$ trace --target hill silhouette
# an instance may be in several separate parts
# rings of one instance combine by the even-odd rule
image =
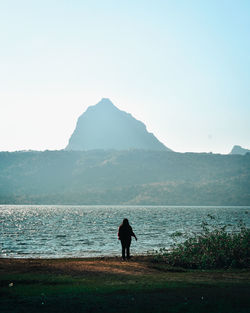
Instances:
[[[69,140],[66,150],[75,150],[80,151],[85,150],[102,149],[106,150],[111,149],[118,150],[137,149],[170,151],[171,150],[161,143],[153,134],[148,132],[145,125],[140,121],[137,120],[130,114],[120,110],[107,98],[104,98],[94,106],[90,106],[78,119],[76,127],[72,135]]]
[[[230,153],[231,154],[236,154],[243,155],[247,153],[250,153],[250,150],[240,147],[242,146],[236,145],[232,148],[232,149]]]
[[[164,151],[152,151],[138,150],[122,151],[98,150],[84,151],[63,151],[25,152],[0,152],[0,204],[112,204],[169,205],[250,205],[250,154],[243,155],[224,155],[189,153],[179,153]]]

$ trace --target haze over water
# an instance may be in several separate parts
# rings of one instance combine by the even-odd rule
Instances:
[[[47,206],[1,205],[0,210],[0,257],[44,258],[109,256],[120,255],[120,243],[117,238],[117,228],[126,216],[138,238],[137,243],[133,240],[131,248],[132,254],[142,254],[162,248],[170,248],[174,241],[172,234],[179,232],[188,236],[201,230],[201,224],[204,220],[209,221],[208,214],[215,217],[215,222],[221,225],[230,224],[235,227],[242,219],[246,226],[250,227],[250,207],[199,207],[155,206]],[[185,240],[183,236],[178,239]]]

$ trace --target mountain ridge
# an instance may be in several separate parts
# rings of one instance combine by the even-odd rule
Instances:
[[[79,117],[74,131],[70,138],[65,150],[70,150],[81,151],[101,149],[108,150],[112,149],[117,150],[139,149],[163,151],[172,151],[158,140],[153,133],[149,133],[144,123],[134,118],[131,114],[119,109],[107,98],[104,98],[95,105],[89,106],[85,112]]]
[[[250,150],[245,148],[243,148],[239,145],[234,145],[230,153],[230,154],[245,155],[246,153],[250,153]]]
[[[124,151],[96,150],[84,151],[61,151],[27,152],[0,152],[0,204],[61,204],[132,205],[226,205],[250,205],[250,196],[249,192],[250,180],[250,154],[243,155],[226,155],[203,153],[180,153],[165,151],[128,150]]]

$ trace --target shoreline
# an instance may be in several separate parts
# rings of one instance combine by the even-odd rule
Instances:
[[[101,208],[110,207],[129,207],[127,208],[134,207],[145,207],[149,208],[154,207],[166,208],[164,207],[171,208],[243,208],[250,209],[250,204],[246,205],[205,205],[207,204],[197,205],[198,204],[193,205],[183,204],[184,205],[178,204],[146,204],[68,204],[70,203],[64,204],[59,204],[55,203],[49,204],[48,203],[44,204],[38,203],[39,204],[30,203],[32,204],[26,203],[0,203],[0,207],[3,206],[21,206],[38,207],[36,206],[49,207],[53,206],[62,207],[69,207],[67,206],[74,207],[103,207]]]
[[[0,258],[0,274],[4,274],[8,273],[19,274],[31,273],[35,275],[37,274],[66,275],[74,276],[91,275],[104,275],[105,277],[110,275],[141,276],[151,276],[158,279],[161,277],[173,281],[178,281],[182,280],[189,281],[197,281],[210,282],[215,281],[228,282],[232,282],[232,278],[236,282],[250,283],[250,269],[222,269],[210,270],[188,269],[172,267],[162,262],[156,261],[153,256],[148,255],[148,256],[141,255],[139,256],[134,256],[129,260],[123,261],[122,258],[117,256],[99,257],[67,258],[49,258],[45,259],[31,258]]]

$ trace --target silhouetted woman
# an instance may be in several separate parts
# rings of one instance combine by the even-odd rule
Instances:
[[[124,261],[125,259],[125,253],[128,260],[130,257],[130,249],[131,239],[132,235],[137,241],[137,238],[133,231],[131,226],[129,224],[128,219],[125,218],[122,223],[119,227],[118,234],[118,238],[121,242],[122,248],[122,257]]]

